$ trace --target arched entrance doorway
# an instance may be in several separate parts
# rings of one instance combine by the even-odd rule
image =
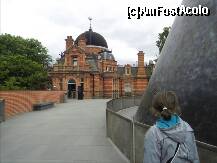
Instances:
[[[68,81],[68,98],[76,98],[76,84],[75,80],[71,79]]]

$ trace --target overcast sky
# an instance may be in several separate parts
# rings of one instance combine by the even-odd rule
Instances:
[[[155,8],[159,6],[170,8],[175,8],[180,6],[182,0],[1,0],[1,33],[9,33],[13,35],[19,35],[26,38],[34,38],[39,40],[43,45],[47,47],[51,56],[56,59],[61,51],[64,51],[65,45],[65,38],[70,34],[75,40],[78,35],[89,29],[89,22],[88,17],[93,17],[92,26],[93,31],[101,34],[107,41],[109,49],[112,50],[115,57],[119,64],[124,64],[129,63],[134,64],[137,60],[137,54],[139,50],[143,50],[145,53],[145,61],[147,62],[151,59],[155,58],[158,53],[158,49],[155,43],[158,37],[158,33],[162,32],[163,27],[172,25],[175,17],[167,17],[163,16],[159,17],[143,17],[139,20],[135,19],[128,19],[128,13],[127,11],[128,7],[144,7]]]

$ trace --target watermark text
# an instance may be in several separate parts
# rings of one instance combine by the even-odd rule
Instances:
[[[128,19],[134,18],[139,19],[142,17],[147,16],[147,17],[152,16],[209,16],[210,14],[211,13],[209,8],[204,6],[198,5],[200,6],[194,7],[189,7],[182,5],[180,7],[174,8],[169,8],[159,7],[155,8],[139,7],[134,8],[128,7]]]

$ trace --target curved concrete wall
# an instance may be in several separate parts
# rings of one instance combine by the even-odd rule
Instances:
[[[139,106],[140,102],[141,102],[142,96],[133,96],[131,97],[123,97],[116,99],[111,100],[108,102],[107,103],[107,108],[115,112],[117,112],[123,109],[135,106]]]
[[[129,119],[125,118],[114,112],[110,110],[107,110],[106,115],[107,113],[107,135],[119,149],[132,163],[133,161],[133,134],[132,129],[133,131],[133,125]]]

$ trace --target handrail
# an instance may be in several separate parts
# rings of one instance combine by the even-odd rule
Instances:
[[[198,146],[203,148],[204,149],[208,149],[206,150],[212,151],[217,153],[217,146],[216,146],[206,143],[196,140],[196,142]]]

